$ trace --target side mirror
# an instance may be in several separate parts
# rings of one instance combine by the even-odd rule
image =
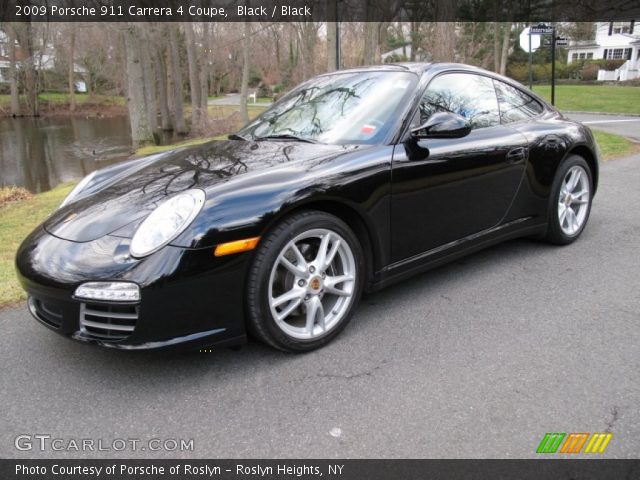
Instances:
[[[471,126],[468,120],[460,115],[450,112],[437,112],[432,115],[425,123],[418,127],[411,130],[411,137],[417,140],[429,138],[460,138],[469,134],[471,130]]]

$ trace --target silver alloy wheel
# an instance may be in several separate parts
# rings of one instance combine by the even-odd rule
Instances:
[[[576,165],[568,170],[561,185],[558,201],[558,216],[560,227],[563,233],[569,236],[575,235],[583,225],[585,221],[589,207],[590,198],[590,188],[588,174],[582,166]]]
[[[338,233],[327,229],[313,229],[300,234],[287,243],[278,256],[272,268],[269,280],[268,298],[272,316],[279,328],[289,336],[299,339],[313,339],[325,334],[338,325],[347,312],[354,299],[356,282],[356,262],[350,246]]]

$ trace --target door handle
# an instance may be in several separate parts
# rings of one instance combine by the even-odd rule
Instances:
[[[526,151],[527,151],[525,147],[520,147],[512,149],[508,152],[506,156],[506,160],[511,163],[514,163],[526,159]]]

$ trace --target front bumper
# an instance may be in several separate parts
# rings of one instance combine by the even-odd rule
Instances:
[[[197,349],[207,346],[221,346],[236,345],[246,341],[244,314],[244,286],[249,253],[220,258],[214,257],[212,249],[190,249],[168,246],[142,260],[129,257],[129,239],[107,236],[94,241],[82,243],[59,239],[39,227],[21,245],[15,260],[20,282],[29,295],[29,310],[38,321],[53,331],[79,341],[117,349],[140,350],[167,348]],[[124,281],[139,284],[141,297],[140,302],[114,302],[80,299],[74,298],[73,293],[80,284],[89,281]]]

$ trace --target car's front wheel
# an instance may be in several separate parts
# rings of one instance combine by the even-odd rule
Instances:
[[[287,218],[262,239],[256,252],[249,276],[247,296],[248,308],[248,326],[251,333],[261,340],[277,348],[288,351],[309,351],[323,346],[339,333],[347,324],[359,299],[362,287],[364,266],[362,250],[357,238],[346,224],[336,217],[327,213],[315,211],[304,211]]]
[[[550,207],[547,240],[553,243],[562,245],[570,243],[579,237],[586,225],[590,212],[593,193],[593,184],[591,171],[587,163],[582,157],[575,155],[570,155],[559,168],[554,181],[552,198]]]

